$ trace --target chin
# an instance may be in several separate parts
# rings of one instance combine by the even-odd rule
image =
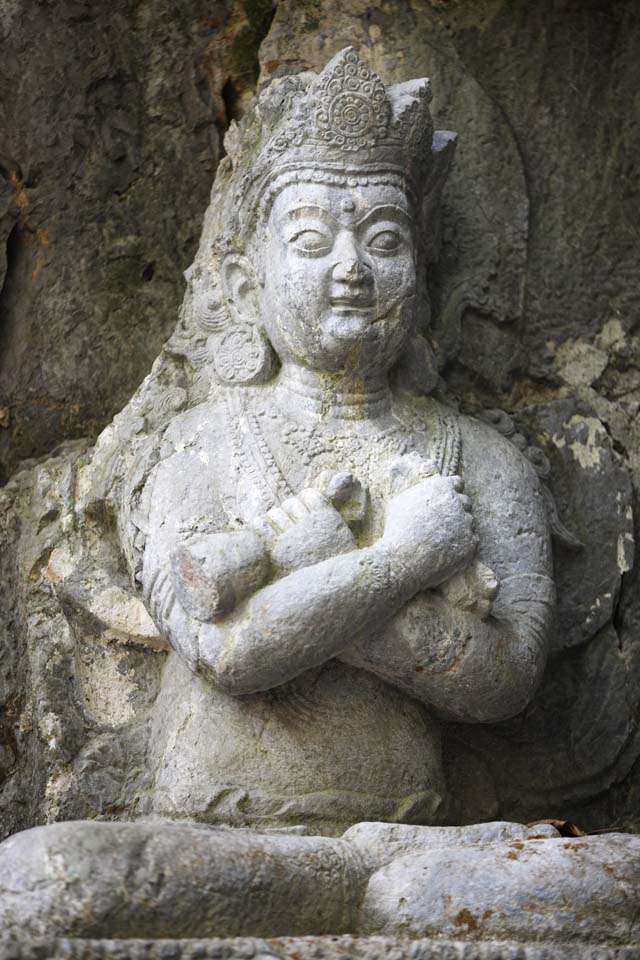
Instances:
[[[376,336],[367,336],[361,332],[354,331],[352,336],[347,336],[343,329],[338,337],[328,333],[322,338],[322,343],[312,359],[307,355],[307,361],[313,369],[331,374],[342,374],[350,372],[361,377],[366,371],[389,369],[395,361],[397,351],[384,340]]]
[[[324,324],[323,337],[324,342],[334,341],[340,343],[347,343],[352,346],[359,342],[376,340],[377,336],[372,313],[360,311],[342,311],[338,313],[332,313]]]

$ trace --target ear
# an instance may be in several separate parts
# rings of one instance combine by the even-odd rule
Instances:
[[[235,322],[242,323],[256,324],[258,318],[257,281],[254,270],[249,260],[243,256],[229,253],[224,259],[221,271],[221,277],[224,296]]]

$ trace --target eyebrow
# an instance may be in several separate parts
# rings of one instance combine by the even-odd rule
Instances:
[[[289,220],[293,220],[302,215],[308,215],[315,216],[323,220],[328,220],[337,223],[338,221],[330,211],[323,207],[312,205],[305,205],[290,208],[286,211],[284,216]]]
[[[411,221],[408,211],[397,205],[388,203],[378,205],[367,211],[353,226],[358,228],[374,217],[381,214],[389,216],[394,219],[399,219],[410,225]],[[285,213],[285,219],[294,220],[301,216],[308,215],[315,216],[322,220],[338,224],[342,224],[341,220],[324,207],[316,205],[306,205],[289,208]]]
[[[360,227],[376,215],[385,214],[391,219],[397,219],[401,220],[407,225],[411,226],[411,219],[408,211],[398,205],[392,204],[380,204],[370,210],[357,222],[356,226]]]

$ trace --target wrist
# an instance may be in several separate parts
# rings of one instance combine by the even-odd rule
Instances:
[[[386,570],[390,590],[405,602],[421,590],[425,589],[424,578],[421,574],[415,551],[412,553],[392,539],[383,535],[370,549],[374,553],[377,563]]]

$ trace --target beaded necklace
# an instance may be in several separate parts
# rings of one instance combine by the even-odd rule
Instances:
[[[225,390],[225,407],[228,432],[231,442],[234,482],[234,490],[244,490],[248,479],[265,511],[294,495],[296,491],[278,463],[264,432],[261,422],[267,415],[279,421],[279,434],[285,447],[289,448],[306,469],[308,481],[325,469],[350,469],[366,485],[371,484],[381,462],[401,456],[413,450],[428,450],[429,458],[444,476],[459,472],[461,456],[461,439],[456,417],[439,404],[431,400],[432,408],[427,417],[412,416],[404,418],[377,433],[371,433],[365,437],[355,432],[330,430],[325,423],[300,423],[287,416],[274,405],[268,414],[261,397],[248,387]],[[233,510],[234,515],[242,514],[242,504],[238,502],[237,494]]]

